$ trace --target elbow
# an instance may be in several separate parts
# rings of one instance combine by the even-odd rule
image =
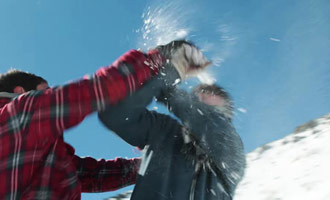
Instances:
[[[104,112],[100,113],[98,113],[98,118],[103,125],[108,126],[110,123],[112,117],[106,113]]]
[[[98,113],[98,118],[103,125],[110,130],[112,130],[113,131],[118,129],[118,127],[123,127],[123,120],[120,120],[120,117],[112,114],[113,113],[108,113],[104,112],[102,113]]]

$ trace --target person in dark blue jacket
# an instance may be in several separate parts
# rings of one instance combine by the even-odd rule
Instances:
[[[168,67],[165,72],[147,83],[143,88],[121,103],[99,114],[99,118],[106,127],[114,132],[131,145],[136,146],[143,150],[143,156],[137,180],[131,199],[136,200],[229,200],[233,199],[235,188],[244,175],[245,159],[242,141],[231,123],[233,109],[231,97],[218,85],[200,85],[190,94],[173,86],[179,78],[178,72]],[[164,103],[177,118],[151,111],[146,108],[154,96],[160,102]]]

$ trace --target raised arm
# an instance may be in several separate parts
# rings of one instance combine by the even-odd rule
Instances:
[[[17,123],[11,123],[16,127],[8,127],[16,130],[19,127],[22,131],[26,128],[34,129],[35,137],[40,137],[48,139],[53,139],[61,135],[63,131],[81,122],[86,116],[94,111],[105,109],[106,105],[114,105],[132,93],[137,89],[147,80],[156,75],[163,64],[163,60],[156,50],[147,55],[139,51],[131,50],[119,58],[113,65],[99,69],[94,75],[62,86],[41,91],[32,91],[19,96],[10,103],[3,112],[8,111],[8,115],[14,116],[11,120],[17,120]],[[34,121],[41,125],[46,124],[41,128],[32,126]]]
[[[179,41],[173,41],[166,45],[161,45],[156,48],[166,59],[166,66],[159,76],[150,82],[140,91],[121,104],[115,107],[109,106],[106,112],[100,114],[101,121],[111,130],[112,130],[129,143],[135,146],[143,147],[151,131],[154,132],[159,128],[163,128],[162,125],[163,118],[169,118],[167,116],[148,111],[146,107],[151,101],[154,96],[158,96],[162,88],[167,84],[171,85],[176,82],[176,79],[185,79],[189,75],[193,74],[209,65],[210,63],[203,55],[197,47],[191,43],[183,40]]]
[[[106,127],[114,132],[131,145],[136,146],[142,149],[147,143],[150,136],[157,133],[161,130],[163,131],[168,127],[163,127],[164,122],[169,121],[169,116],[150,111],[146,108],[150,103],[154,96],[159,96],[163,88],[168,84],[172,84],[179,77],[177,72],[172,68],[166,68],[166,71],[160,72],[163,74],[147,82],[144,87],[120,103],[115,106],[108,106],[105,111],[99,113],[99,118]]]

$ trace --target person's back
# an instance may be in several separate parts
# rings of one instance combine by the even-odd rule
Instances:
[[[202,200],[209,200],[230,199],[236,184],[241,176],[240,172],[235,172],[233,168],[232,173],[237,173],[238,179],[234,179],[232,184],[228,183],[223,174],[206,154],[200,148],[199,153],[190,143],[186,144],[182,135],[182,126],[175,120],[165,115],[163,120],[166,120],[167,127],[161,127],[156,134],[148,138],[147,147],[145,150],[142,164],[140,167],[140,175],[137,180],[131,199],[136,200],[144,199],[148,200],[155,199],[168,199],[179,200],[188,199],[193,195],[195,199]],[[232,155],[222,155],[220,151],[218,154],[223,160],[223,164],[235,162],[238,158]],[[226,127],[222,126],[221,128],[231,131],[232,127]],[[227,145],[215,140],[214,142],[219,142],[218,145]],[[238,143],[236,148],[240,147]],[[227,164],[227,168],[231,166]],[[237,141],[237,138],[232,139]],[[233,132],[230,134],[237,134]]]

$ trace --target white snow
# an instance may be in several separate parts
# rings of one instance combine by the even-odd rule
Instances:
[[[135,32],[141,36],[137,43],[137,47],[145,51],[146,51],[159,45],[163,45],[178,39],[189,39],[193,36],[194,37],[203,31],[198,29],[199,25],[196,24],[194,18],[197,10],[194,6],[187,8],[186,2],[180,1],[162,2],[158,1],[157,3],[151,3],[149,7],[144,12],[142,15],[143,26]],[[198,44],[202,52],[206,53],[207,57],[212,63],[213,66],[219,67],[231,54],[236,43],[237,43],[238,37],[235,33],[235,29],[230,25],[221,23],[214,25],[213,23],[209,25],[211,30],[213,29],[214,34],[217,36],[212,43],[208,42],[208,38],[202,38]],[[214,70],[210,72],[210,66],[205,73],[202,73],[196,76],[202,83],[209,84],[214,84],[217,80],[213,77],[219,77],[219,70]]]
[[[188,31],[183,29],[179,30],[176,32],[176,38],[183,38],[187,37],[188,33]]]
[[[282,40],[275,38],[272,37],[270,38],[269,39],[276,42],[280,42]]]
[[[158,45],[163,45],[168,43],[176,39],[182,39],[186,37],[190,33],[188,26],[186,26],[188,18],[187,15],[189,14],[187,12],[183,12],[183,6],[178,2],[168,2],[164,3],[155,4],[150,7],[143,13],[142,17],[144,24],[142,28],[136,32],[142,34],[142,38],[138,45],[140,48],[142,43],[145,51]]]
[[[203,116],[205,114],[199,109],[197,109],[198,113]]]
[[[330,161],[329,157],[330,153],[330,114],[325,117],[312,121],[297,128],[297,131],[280,140],[268,144],[258,148],[247,155],[247,162],[248,164],[245,177],[238,187],[235,196],[235,200],[313,200],[330,200],[330,177],[329,173],[330,165]]]
[[[242,113],[247,113],[247,110],[244,108],[238,108],[238,112],[239,111]]]
[[[173,86],[174,86],[180,83],[181,79],[176,79],[172,85]]]
[[[201,82],[207,84],[214,84],[216,81],[216,79],[209,73],[205,71],[201,71],[203,72],[199,72],[197,75],[197,77],[200,81]]]
[[[130,200],[130,199],[132,192],[133,191],[128,191],[126,192],[125,192],[121,194],[117,195],[119,196],[109,198],[106,200]]]

